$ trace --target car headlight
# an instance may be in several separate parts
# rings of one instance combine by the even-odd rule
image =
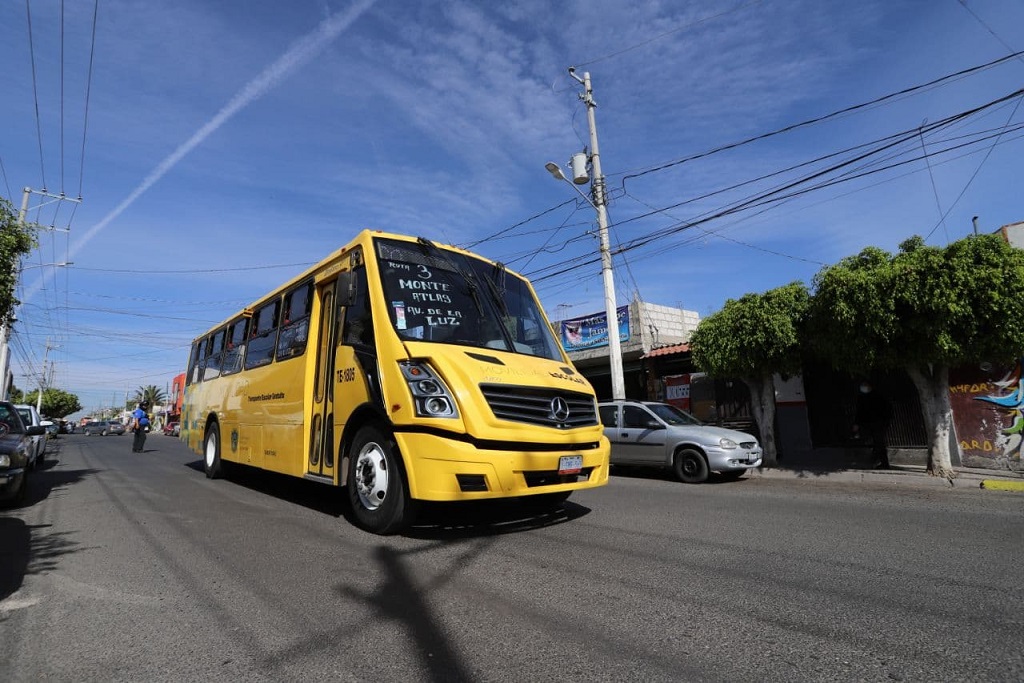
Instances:
[[[11,461],[9,455],[5,454],[0,454],[0,467],[10,467]]]
[[[735,449],[738,447],[736,442],[730,439],[726,438],[722,438],[719,443],[722,448],[727,449]]]
[[[453,396],[445,384],[430,367],[428,363],[421,361],[403,361],[399,363],[403,376],[407,383],[414,399],[416,415],[420,417],[449,418],[458,418],[458,413]]]

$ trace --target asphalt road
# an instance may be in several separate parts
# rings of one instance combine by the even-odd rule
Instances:
[[[686,486],[660,476],[618,475],[604,488],[575,495],[558,514],[529,518],[505,506],[433,507],[408,535],[383,539],[360,531],[347,521],[339,490],[249,470],[228,481],[207,481],[197,458],[173,438],[151,434],[144,455],[132,455],[130,438],[68,435],[51,444],[48,464],[35,478],[26,507],[0,512],[0,679],[7,681],[291,681],[295,680],[388,681],[866,680],[871,681],[1024,680],[1023,495],[1008,492],[769,478]]]

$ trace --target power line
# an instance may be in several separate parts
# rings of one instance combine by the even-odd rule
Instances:
[[[34,48],[31,19],[30,0],[26,0],[26,7],[28,27],[28,35],[30,51],[30,57],[36,121],[42,184],[44,191],[47,186],[45,175],[45,171],[42,136],[36,73],[34,54]]]
[[[465,249],[471,249],[479,244],[499,238],[504,238],[509,237],[508,233],[518,227],[522,226],[569,204],[579,200],[572,198],[548,209],[546,209],[534,215],[488,236],[480,239],[460,246]]]
[[[729,215],[761,206],[774,205],[794,197],[885,171],[923,159],[923,157],[915,157],[858,173],[820,182],[805,188],[796,189],[801,185],[883,150],[897,143],[891,143],[874,152],[870,152],[797,180],[747,198],[728,207],[703,215],[699,218],[649,233],[628,242],[615,253],[623,253],[647,246],[654,241]],[[585,255],[558,269],[558,265],[548,266],[532,273],[524,273],[534,281],[541,282],[596,263],[600,260],[592,255]],[[1013,132],[1024,130],[1024,123],[1011,128],[1003,128],[997,133],[942,149],[936,152],[929,153],[930,158]],[[1024,93],[1022,89],[1006,97],[1018,96]],[[956,121],[962,114],[949,118]],[[1002,98],[996,101],[1003,101],[1008,98]]]
[[[187,274],[210,273],[220,273],[285,268],[306,267],[313,266],[317,262],[301,262],[303,263],[279,264],[272,264],[231,268],[209,269],[150,270],[116,269],[108,269],[73,266],[77,270],[95,272],[130,274]]]
[[[83,131],[81,152],[80,159],[80,173],[78,193],[78,197],[81,198],[84,178],[84,173],[86,138],[88,122],[89,107],[95,50],[96,38],[96,32],[99,0],[95,0],[92,25],[90,52],[86,86]],[[70,218],[68,227],[70,228]]]
[[[929,88],[949,80],[960,78],[973,73],[990,68],[1024,54],[1022,50],[987,63],[949,74],[925,83],[913,86],[858,104],[834,111],[828,114],[791,124],[775,130],[730,143],[699,153],[636,172],[626,172],[622,179],[623,188],[627,180],[643,176],[739,147],[837,117],[924,89]]]

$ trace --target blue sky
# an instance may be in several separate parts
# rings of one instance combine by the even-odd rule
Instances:
[[[468,246],[532,277],[550,318],[573,317],[604,309],[599,266],[583,263],[597,255],[594,210],[544,170],[545,161],[564,163],[587,143],[586,113],[567,66],[592,75],[614,246],[631,247],[614,259],[619,305],[634,298],[711,314],[728,299],[811,277],[822,267],[872,244],[891,250],[915,233],[938,245],[971,234],[973,215],[984,232],[1023,219],[1019,96],[944,126],[945,119],[1013,94],[1024,82],[1024,59],[1018,58],[901,97],[684,163],[672,163],[1024,51],[1024,3],[1014,0],[826,1],[814,0],[482,2],[183,0],[174,3],[99,0],[93,53],[93,0],[64,2],[62,32],[59,0],[5,0],[0,6],[0,58],[7,97],[0,115],[0,192],[19,207],[24,186],[83,197],[80,206],[31,199],[29,219],[64,229],[42,233],[40,249],[26,259],[12,357],[16,386],[36,384],[44,356],[52,364],[54,385],[78,394],[87,410],[120,401],[141,384],[164,386],[185,365],[190,339],[370,227]],[[691,225],[761,193],[792,182],[796,194]],[[871,151],[863,160],[817,177],[829,185],[811,190],[807,177]],[[876,141],[909,130],[906,139],[881,153]],[[756,179],[836,153],[834,157],[763,179]]]

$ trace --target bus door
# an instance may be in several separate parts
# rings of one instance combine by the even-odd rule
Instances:
[[[339,437],[349,421],[349,417],[361,406],[371,402],[383,408],[383,401],[380,394],[372,313],[365,266],[359,263],[352,269],[348,294],[339,292],[338,297],[340,302],[349,304],[342,308],[343,314],[339,320],[335,366],[335,430]]]
[[[316,374],[314,380],[312,414],[310,424],[310,450],[307,463],[307,473],[334,479],[335,475],[335,442],[333,426],[334,420],[334,387],[336,336],[338,313],[336,290],[338,281],[334,279],[317,285],[317,298],[320,304],[320,317],[317,344]]]

